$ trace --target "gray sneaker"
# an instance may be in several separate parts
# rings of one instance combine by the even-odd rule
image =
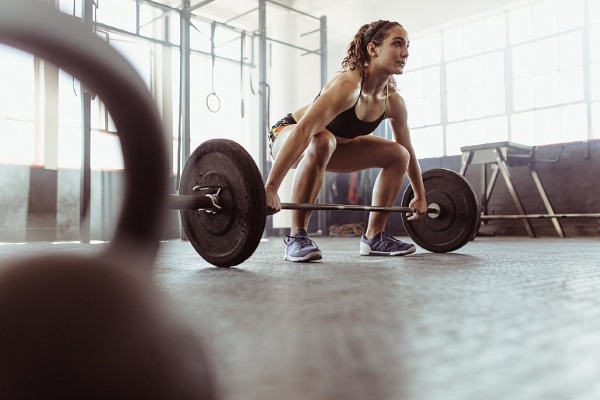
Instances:
[[[304,262],[320,260],[322,257],[322,253],[312,240],[309,239],[306,233],[302,232],[297,232],[295,236],[286,235],[283,240],[286,245],[284,260],[296,262]]]
[[[371,256],[398,256],[410,254],[415,252],[416,248],[414,244],[405,243],[389,235],[385,232],[381,232],[371,239],[367,239],[365,235],[362,235],[360,245],[360,255]]]

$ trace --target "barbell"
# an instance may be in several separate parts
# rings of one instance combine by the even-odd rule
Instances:
[[[234,141],[223,139],[212,139],[200,144],[187,160],[182,173],[179,194],[170,196],[168,208],[180,210],[183,229],[192,246],[208,262],[219,267],[230,267],[240,264],[252,255],[260,243],[266,223],[266,198],[262,176],[253,159],[243,147]],[[446,169],[436,168],[424,172],[422,176],[429,208],[427,214],[415,220],[409,220],[406,214],[416,212],[409,204],[414,196],[412,186],[408,186],[403,194],[401,206],[394,207],[330,204],[282,203],[282,209],[299,210],[331,210],[389,212],[401,212],[405,229],[413,241],[424,249],[434,252],[449,252],[461,248],[474,237],[479,226],[480,205],[473,187],[459,173]]]

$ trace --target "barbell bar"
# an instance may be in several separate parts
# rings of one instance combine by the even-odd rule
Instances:
[[[225,139],[213,139],[204,142],[194,150],[186,162],[181,178],[179,195],[170,195],[169,208],[180,210],[183,228],[189,241],[202,258],[217,267],[231,267],[241,263],[251,256],[260,243],[266,223],[266,196],[262,177],[253,159],[242,146],[233,141]],[[305,210],[343,210],[381,212],[400,212],[407,232],[414,242],[426,250],[434,252],[450,252],[460,248],[473,238],[480,224],[479,216],[480,208],[476,194],[469,182],[456,172],[438,168],[423,172],[422,176],[429,208],[427,214],[420,218],[412,220],[406,213],[415,213],[415,209],[409,206],[414,194],[410,184],[405,190],[400,207],[391,207],[331,204],[282,203],[282,209]]]
[[[490,220],[513,219],[539,219],[562,218],[600,218],[600,213],[561,213],[557,214],[515,214],[481,215],[481,220]]]
[[[416,213],[416,209],[412,207],[355,205],[312,203],[287,203],[285,202],[281,204],[281,210],[300,210],[323,211],[327,210],[332,211],[354,211],[377,212],[385,212],[392,213],[401,212]],[[219,199],[218,195],[208,193],[203,195],[170,195],[168,208],[178,210],[202,210],[208,212],[220,212]],[[428,214],[432,214],[431,217],[435,217],[440,211],[439,207],[434,204],[428,208]],[[212,188],[200,188],[207,190]]]
[[[405,212],[414,214],[416,213],[416,209],[412,207],[386,206],[351,205],[339,204],[326,204],[318,203],[314,204],[310,203],[281,203],[281,208],[284,210],[302,210],[325,211],[356,211],[377,212],[398,213]],[[430,217],[435,218],[440,212],[440,207],[434,204],[429,206],[427,214],[431,214]]]

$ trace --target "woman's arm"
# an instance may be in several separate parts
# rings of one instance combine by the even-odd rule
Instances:
[[[417,209],[417,214],[420,215],[427,212],[427,204],[420,166],[411,141],[407,120],[407,109],[404,100],[399,93],[395,92],[389,97],[389,107],[388,116],[393,133],[395,141],[405,147],[410,156],[407,173],[410,182],[414,192],[414,198],[409,205]]]

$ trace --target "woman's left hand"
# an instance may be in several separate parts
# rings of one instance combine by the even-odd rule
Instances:
[[[427,213],[428,209],[427,200],[423,197],[424,198],[415,198],[409,203],[409,207],[415,208],[416,212],[417,213],[409,213],[405,214],[409,217],[408,220],[414,220],[419,218],[423,215]]]

